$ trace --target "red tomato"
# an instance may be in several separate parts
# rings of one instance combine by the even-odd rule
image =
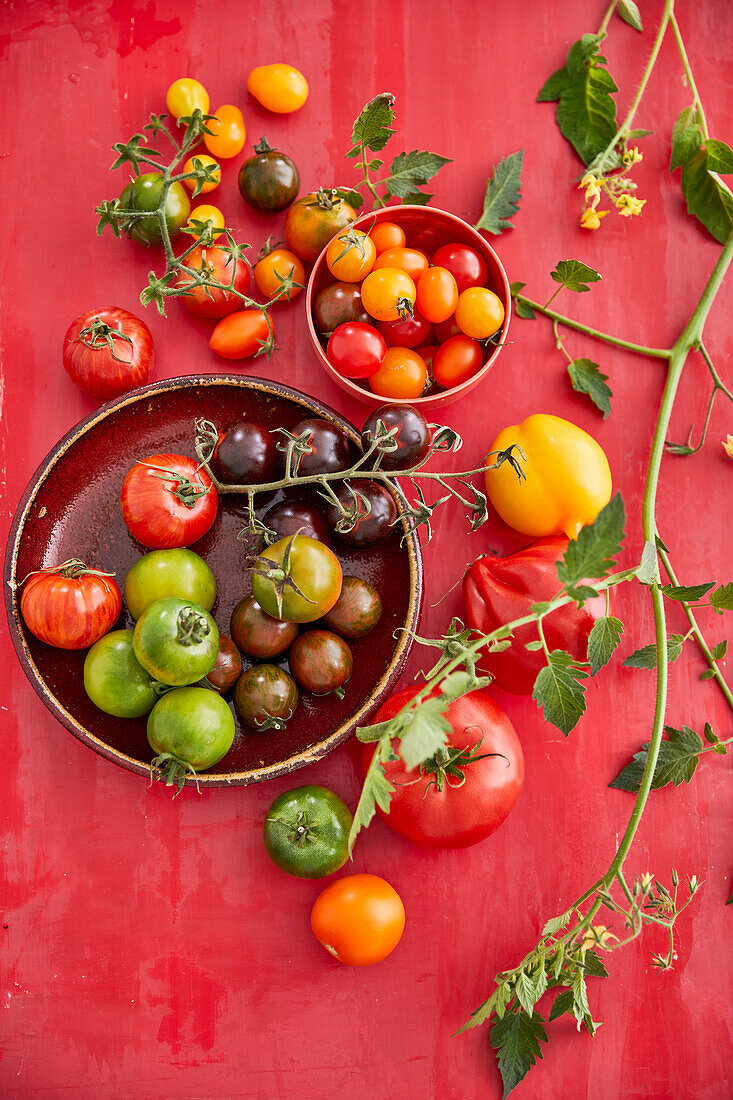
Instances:
[[[250,273],[247,264],[241,259],[235,263],[230,253],[213,244],[207,248],[197,247],[183,260],[185,267],[196,273],[204,273],[214,280],[224,284],[240,294],[247,295],[250,287]],[[188,312],[197,317],[207,319],[219,319],[239,309],[242,300],[230,291],[194,284],[194,277],[181,272],[176,284],[177,288],[189,288],[188,293],[180,298]]]
[[[393,268],[402,271],[410,277],[415,284],[428,269],[429,261],[425,253],[419,250],[403,247],[389,249],[379,254],[373,265],[372,271],[384,268]]]
[[[432,331],[432,325],[415,309],[412,315],[408,315],[404,320],[392,321],[379,321],[376,327],[383,336],[388,346],[398,346],[410,348],[415,348],[429,341]]]
[[[455,279],[447,269],[440,267],[431,267],[422,276],[417,285],[417,293],[416,304],[428,321],[438,323],[448,320],[453,314],[459,299],[458,289]]]
[[[209,476],[196,461],[186,456],[171,454],[157,454],[136,462],[125,478],[121,492],[121,505],[123,520],[133,536],[149,549],[166,549],[190,546],[208,531],[217,517],[218,495]]]
[[[101,309],[87,311],[72,322],[65,335],[62,354],[64,367],[71,378],[81,389],[95,397],[110,399],[143,384],[148,380],[154,361],[153,338],[145,322],[120,307],[106,307]]]
[[[457,242],[444,245],[436,251],[432,258],[432,263],[437,266],[441,266],[447,269],[455,278],[459,293],[470,287],[485,286],[488,276],[488,268],[484,258],[470,246]]]
[[[90,647],[111,629],[122,610],[122,598],[119,587],[111,575],[90,569],[76,558],[57,566],[32,573],[25,583],[20,603],[21,614],[30,632],[45,643],[62,649],[75,650]]]
[[[433,364],[433,376],[437,384],[445,388],[455,387],[473,377],[483,364],[483,349],[479,342],[464,335],[460,334],[450,338],[440,346]]]
[[[385,775],[395,787],[388,814],[377,806],[377,813],[396,832],[411,841],[432,848],[464,848],[485,839],[501,825],[515,804],[524,783],[524,760],[521,745],[509,719],[484,690],[477,690],[449,703],[446,716],[452,729],[445,750],[417,769],[407,770],[402,759],[384,764]],[[378,711],[373,722],[387,721],[396,715],[420,689],[419,683],[397,692]],[[373,743],[363,747],[362,766],[365,775],[375,750]],[[462,773],[463,779],[455,774],[455,769]]]
[[[340,374],[349,379],[365,378],[376,373],[383,362],[387,348],[384,337],[373,326],[359,322],[347,322],[338,326],[329,339],[327,353],[329,361]]]
[[[421,396],[425,388],[427,380],[427,368],[425,363],[415,351],[400,347],[388,347],[382,363],[378,371],[369,377],[369,384],[374,393],[393,399],[414,399]]]
[[[432,345],[423,345],[415,349],[416,353],[422,358],[426,365],[429,374],[432,373],[435,357],[440,345],[434,344]]]
[[[459,327],[455,319],[455,315],[452,315],[446,320],[438,324],[434,325],[434,335],[437,342],[441,344],[456,335],[462,334],[462,330]]]
[[[380,221],[375,224],[369,233],[378,254],[393,248],[404,247],[406,240],[405,233],[401,226],[393,222],[385,221]]]
[[[366,966],[381,961],[395,949],[402,935],[405,923],[404,905],[394,888],[382,878],[369,874],[353,874],[341,877],[324,889],[317,898],[311,913],[311,928],[318,941],[339,961],[352,966]]]
[[[242,359],[254,356],[261,350],[262,344],[268,341],[270,332],[265,314],[260,309],[249,309],[232,313],[220,320],[212,332],[210,339],[210,347],[218,355],[227,359]]]

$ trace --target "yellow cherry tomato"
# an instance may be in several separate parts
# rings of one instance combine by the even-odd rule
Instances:
[[[188,159],[183,166],[183,172],[188,173],[193,171],[200,166],[207,167],[212,166],[217,169],[216,174],[216,181],[204,183],[200,188],[198,194],[204,194],[209,193],[218,187],[221,180],[221,171],[217,161],[212,157],[206,154],[198,154]],[[198,181],[193,178],[183,180],[186,187],[193,191]]]
[[[375,246],[378,255],[390,249],[404,247],[406,242],[406,238],[404,230],[397,223],[386,221],[380,221],[373,226],[369,234]]]
[[[370,272],[361,284],[361,297],[364,308],[370,316],[379,321],[390,321],[403,320],[413,312],[416,296],[415,284],[405,272],[395,268],[384,267]]]
[[[166,105],[168,110],[175,119],[192,114],[193,110],[197,108],[204,114],[208,113],[210,101],[206,88],[198,81],[192,78],[180,78],[173,82],[169,87],[166,94]]]
[[[244,146],[246,138],[246,131],[242,111],[235,105],[227,104],[218,108],[214,113],[215,117],[208,120],[206,124],[212,134],[204,133],[204,143],[211,154],[218,159],[228,159],[237,155]]]
[[[286,302],[293,299],[300,294],[305,284],[305,273],[303,264],[298,256],[290,250],[282,248],[275,248],[262,257],[254,267],[254,279],[258,290],[263,297],[271,299],[282,290],[283,284],[282,280],[292,277],[292,285],[289,294],[284,294],[280,300]]]
[[[611,498],[612,488],[611,472],[605,453],[593,437],[571,422],[550,414],[533,414],[521,423],[504,428],[492,443],[491,452],[505,450],[513,443],[519,446],[525,457],[524,462],[516,450],[511,453],[519,460],[525,479],[519,480],[509,461],[485,473],[487,492],[492,505],[504,521],[516,531],[536,538],[564,534],[575,539],[582,527],[592,523]],[[494,460],[487,457],[486,464]]]
[[[326,251],[326,262],[329,270],[339,282],[360,282],[372,269],[376,256],[376,248],[368,234],[350,227],[333,238]]]
[[[455,320],[462,332],[466,335],[481,341],[491,336],[499,330],[504,321],[505,313],[502,302],[494,292],[485,287],[470,287],[460,294],[455,311]]]
[[[247,89],[264,108],[275,113],[291,113],[302,107],[308,96],[309,88],[305,77],[299,70],[285,63],[276,63],[257,67],[250,72],[246,82]]]
[[[210,243],[220,237],[225,227],[225,221],[224,216],[220,209],[212,205],[206,204],[201,204],[192,210],[188,220],[188,225],[193,225],[194,220],[208,225],[210,239],[206,243]]]

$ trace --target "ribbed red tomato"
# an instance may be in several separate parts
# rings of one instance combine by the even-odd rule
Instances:
[[[114,578],[109,574],[91,569],[78,559],[71,559],[58,566],[40,570],[30,575],[25,582],[20,603],[21,614],[30,632],[42,641],[58,648],[73,650],[83,649],[91,646],[110,630],[119,616],[122,606],[121,592]]]
[[[72,322],[65,335],[62,354],[64,368],[72,380],[83,390],[93,396],[106,400],[119,395],[145,383],[148,379],[154,362],[153,338],[147,325],[133,314],[119,307],[105,307],[87,311]]]
[[[158,454],[136,462],[124,479],[121,492],[121,505],[123,520],[133,536],[149,549],[166,549],[191,546],[209,530],[217,516],[218,495],[209,476],[196,461],[186,456],[171,454]]]

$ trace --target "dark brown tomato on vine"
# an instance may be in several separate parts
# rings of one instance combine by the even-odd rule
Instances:
[[[241,484],[246,485],[263,484],[278,479],[279,469],[275,436],[259,421],[241,420],[233,423],[220,435],[210,462],[212,472],[219,482],[229,485]]]
[[[331,535],[321,509],[316,505],[303,499],[288,498],[274,505],[264,514],[262,521],[270,530],[274,531],[279,539],[299,532],[330,546]]]
[[[272,728],[282,728],[293,715],[298,705],[299,693],[294,679],[287,671],[274,664],[265,663],[257,665],[245,671],[236,683],[234,694],[234,707],[244,725],[251,729],[263,731]]]
[[[312,263],[340,229],[344,228],[356,219],[356,212],[338,193],[336,189],[319,188],[317,192],[307,194],[290,206],[285,223],[285,235],[289,248],[304,260]]]
[[[309,476],[325,473],[332,473],[348,469],[351,464],[351,454],[349,440],[343,429],[325,419],[312,418],[299,421],[291,430],[292,435],[298,436],[308,432],[307,447],[301,454],[297,470],[299,476]],[[280,465],[284,472],[286,456],[284,452],[279,452]]]
[[[238,176],[238,187],[243,199],[252,207],[266,213],[273,213],[281,211],[291,205],[297,196],[300,184],[299,171],[293,159],[285,153],[272,148],[264,137],[254,147],[254,154],[245,160],[240,168]]]
[[[330,629],[348,640],[364,637],[374,629],[380,620],[382,613],[382,601],[376,589],[366,581],[357,577],[347,575],[343,577],[341,593],[334,607],[324,616],[323,621]]]
[[[298,627],[296,623],[273,618],[261,608],[254,596],[248,596],[239,601],[232,612],[230,627],[232,637],[239,650],[256,659],[270,659],[284,654],[298,635]]]
[[[381,468],[388,470],[398,470],[412,468],[424,459],[430,449],[431,441],[431,432],[427,421],[421,412],[413,406],[396,403],[389,403],[381,406],[369,415],[363,426],[362,433],[362,447],[366,453],[374,440],[385,433],[379,426],[380,422],[388,432],[393,432],[394,449],[382,453]]]
[[[215,665],[207,675],[206,679],[211,687],[220,694],[224,694],[234,686],[242,672],[242,659],[239,650],[232,640],[224,635],[220,635],[219,642],[219,649]]]
[[[95,397],[106,399],[112,398],[143,384],[148,380],[154,361],[153,339],[149,329],[144,322],[128,311],[118,307],[106,307],[85,312],[72,322],[65,335],[62,354],[63,364],[68,375],[82,390]]]
[[[236,294],[247,295],[250,287],[250,270],[244,259],[235,260],[227,250],[214,244],[204,248],[197,246],[182,262],[191,273],[181,272],[175,286],[188,291],[180,299],[188,312],[194,316],[205,319],[220,319],[242,308],[242,300]],[[211,288],[196,284],[196,279],[202,274],[216,282],[231,286],[231,290]]]
[[[328,285],[318,294],[313,305],[313,321],[320,336],[327,337],[341,324],[352,322],[371,324],[372,320],[363,307],[358,286],[348,283],[337,282]]]
[[[326,521],[342,542],[357,549],[367,549],[388,538],[398,517],[396,504],[390,493],[378,482],[368,479],[355,479],[350,483],[346,481],[332,487],[341,504],[356,521],[349,531],[342,528],[350,523],[333,503],[326,508]]]
[[[353,657],[349,646],[340,636],[327,630],[315,629],[299,635],[291,647],[288,656],[291,672],[302,689],[318,695],[334,692],[342,694],[342,689],[351,676],[353,669]]]

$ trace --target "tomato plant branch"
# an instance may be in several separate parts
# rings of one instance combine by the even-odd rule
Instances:
[[[513,294],[515,300],[524,303],[533,310],[564,326],[583,333],[591,337],[620,348],[653,358],[669,359],[671,353],[669,349],[657,348],[639,344],[614,336],[547,308],[521,294]]]

